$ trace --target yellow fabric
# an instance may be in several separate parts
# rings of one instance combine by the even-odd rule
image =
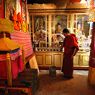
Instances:
[[[22,24],[22,30],[23,32],[27,32],[27,25],[24,21]]]
[[[5,32],[10,33],[14,32],[14,29],[13,22],[7,19],[0,18],[0,32]]]
[[[0,51],[8,51],[13,50],[19,48],[19,45],[14,41],[8,38],[1,38],[0,41]]]

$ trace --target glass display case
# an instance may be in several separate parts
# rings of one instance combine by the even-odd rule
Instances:
[[[52,16],[46,15],[36,15],[29,17],[31,18],[31,22],[32,34],[31,32],[32,36],[32,40],[34,45],[34,47],[39,47],[37,48],[42,47],[56,47],[56,48],[60,46],[60,44],[61,46],[63,42],[63,38],[64,38],[62,34],[62,30],[67,27],[67,15],[65,14],[66,15],[62,14],[64,15],[50,15]]]
[[[64,36],[63,38],[62,31],[64,28],[67,28],[67,15],[63,15],[65,14],[61,15],[54,15],[52,16],[51,27],[52,36],[51,39],[51,46],[54,47],[61,47],[61,46],[63,42]]]
[[[64,28],[68,28],[69,29],[71,33],[73,33],[77,36],[79,45],[79,51],[75,57],[74,58],[74,66],[77,67],[88,67],[89,59],[90,50],[91,36],[91,25],[93,25],[89,22],[87,13],[69,13],[59,12],[61,11],[55,13],[53,12],[48,13],[49,11],[47,10],[48,12],[45,12],[45,10],[39,10],[42,12],[34,13],[33,13],[30,15],[31,19],[31,27],[32,33],[31,31],[32,40],[34,47],[35,52],[37,60],[39,66],[52,66],[50,65],[54,64],[58,67],[60,67],[62,65],[64,53],[64,52],[65,51],[60,48],[62,45],[64,38],[63,34],[62,36],[62,31]],[[58,59],[58,64],[56,63],[57,61]]]
[[[72,33],[76,34],[76,37],[77,35],[80,50],[89,50],[89,48],[91,40],[91,24],[88,20],[88,15],[84,14],[58,14],[60,15],[54,14],[56,15],[52,14],[54,15],[35,15],[31,16],[32,20],[31,18],[32,34],[32,38],[33,38],[32,40],[35,48],[36,46],[36,48],[49,47],[60,48],[63,42],[64,36],[62,35],[62,31],[64,28],[68,28]]]
[[[47,47],[47,16],[40,16],[42,15],[38,16],[37,15],[33,17],[35,18],[33,19],[35,23],[34,22],[34,27],[33,30],[34,28],[33,38],[33,42],[36,48],[37,47]]]
[[[80,15],[76,15],[76,24],[75,22],[76,26],[76,30],[75,33],[78,39],[79,46],[80,50],[85,50],[89,51],[90,47],[89,49],[91,41],[91,26],[90,28],[91,24],[89,21],[89,19],[87,15],[79,14]]]

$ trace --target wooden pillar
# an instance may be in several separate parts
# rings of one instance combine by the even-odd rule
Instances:
[[[24,69],[25,67],[26,62],[25,58],[25,54],[23,46],[22,45],[21,51],[22,49],[22,58],[24,65]]]
[[[7,74],[8,86],[12,86],[12,76],[11,63],[10,55],[11,54],[7,53],[7,63],[6,61],[7,65]]]
[[[70,27],[70,32],[73,33],[74,32],[73,28],[74,30],[74,14],[69,15],[71,16]]]
[[[88,82],[90,85],[94,85],[95,87],[95,19],[94,21],[95,16],[94,18],[93,15],[95,15],[93,11],[92,13],[89,13],[92,15],[91,21],[93,22],[93,26],[91,32],[92,30],[92,35],[91,48],[90,54],[89,67],[88,81]],[[94,0],[90,0],[90,10],[94,11],[93,10],[94,6]]]
[[[89,71],[88,78],[88,82],[90,85],[94,85],[95,87],[95,22],[93,22],[92,33],[92,35],[91,48],[89,62]]]
[[[51,45],[51,39],[52,35],[51,30],[51,15],[49,15],[48,22],[48,35],[49,39],[48,37],[49,41],[48,43],[50,47]]]

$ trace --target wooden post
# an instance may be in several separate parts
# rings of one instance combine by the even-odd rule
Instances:
[[[24,53],[25,55],[23,45],[21,51],[22,49],[22,59],[24,64],[24,68],[26,63]]]
[[[51,42],[51,36],[52,38],[51,29],[51,15],[49,15],[48,22],[48,35],[49,39],[48,37],[49,41],[48,44],[50,47],[52,43]]]
[[[6,61],[7,67],[7,74],[8,86],[12,86],[12,76],[11,63],[10,55],[11,54],[7,53],[7,63]]]
[[[95,22],[93,22],[92,33],[92,39],[90,48],[91,48],[89,62],[89,71],[88,78],[88,82],[90,85],[94,85],[95,87]]]

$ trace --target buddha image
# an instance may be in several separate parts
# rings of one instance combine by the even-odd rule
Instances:
[[[46,39],[46,31],[44,30],[42,25],[38,28],[40,29],[36,32],[35,33],[35,38],[40,41],[45,41]]]
[[[62,27],[60,23],[56,23],[58,24],[55,26],[55,33],[61,33],[62,31]]]
[[[60,46],[60,43],[63,42],[63,37],[61,36],[62,34],[62,27],[60,23],[57,23],[55,29],[55,34],[52,35],[52,43],[53,41],[52,46],[58,46],[56,47]]]
[[[76,35],[79,40],[81,38],[83,34],[82,31],[82,26],[79,22],[77,25],[77,30]]]

